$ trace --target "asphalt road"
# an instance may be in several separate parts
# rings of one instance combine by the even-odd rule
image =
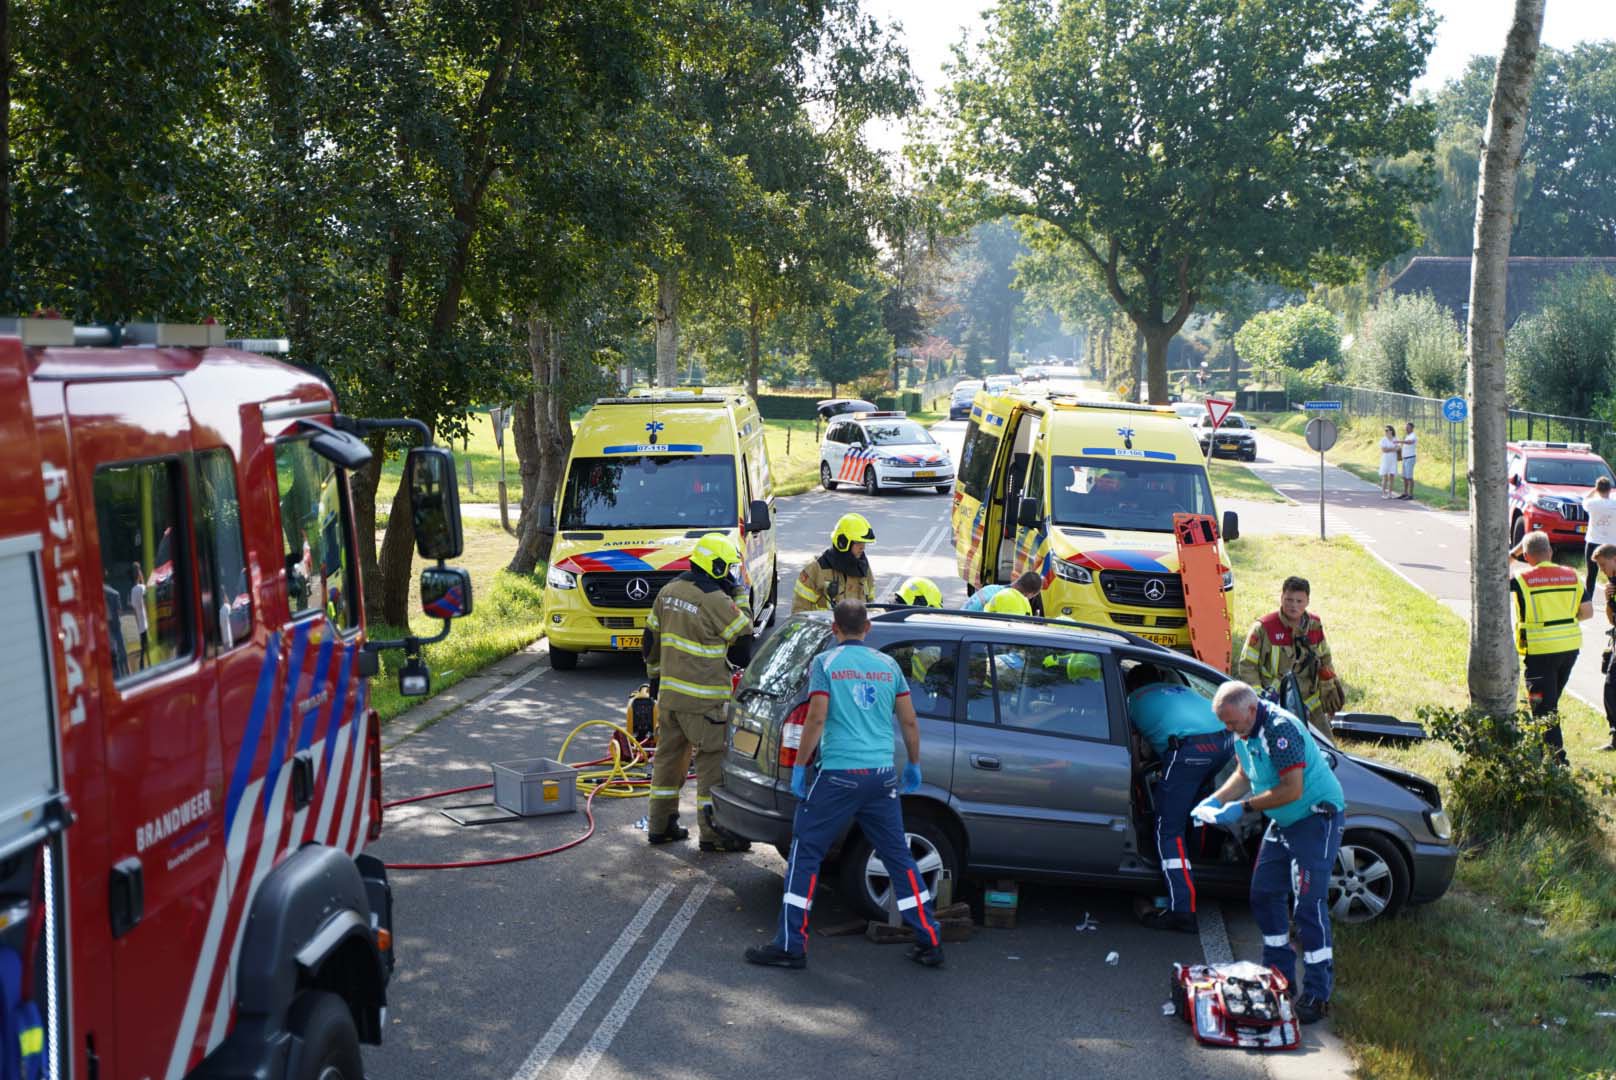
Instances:
[[[979,929],[972,941],[949,945],[945,970],[923,970],[905,961],[903,948],[871,945],[861,937],[814,937],[806,972],[760,969],[741,962],[743,947],[766,940],[779,913],[783,860],[767,846],[745,855],[702,855],[691,843],[649,848],[640,825],[646,803],[636,800],[597,800],[595,835],[581,847],[524,864],[442,871],[394,871],[397,958],[385,1044],[366,1053],[373,1078],[430,1078],[839,1076],[843,1077],[1037,1075],[1220,1077],[1347,1075],[1340,1045],[1316,1028],[1299,1054],[1260,1056],[1197,1047],[1181,1023],[1162,1015],[1171,963],[1225,948],[1215,907],[1204,914],[1207,940],[1139,928],[1128,895],[1075,888],[1025,886],[1017,929]],[[537,666],[389,750],[384,770],[388,798],[487,781],[490,762],[558,754],[566,734],[586,719],[621,718],[625,698],[641,680],[641,666],[628,658],[588,656],[573,673],[552,672],[541,655]],[[964,599],[963,583],[955,578],[945,496],[904,491],[880,498],[818,492],[780,501],[777,515],[782,594],[802,564],[823,549],[836,516],[855,509],[871,518],[878,539],[870,552],[883,598],[908,573],[933,576],[952,604]],[[500,857],[561,843],[584,831],[582,812],[471,827],[455,825],[430,804],[388,811],[384,836],[368,850],[390,862]],[[1256,930],[1238,902],[1225,904],[1235,955],[1256,957]],[[821,887],[813,913],[816,927],[847,921],[846,910],[828,887]],[[580,736],[568,759],[595,757],[605,736],[599,728]],[[693,821],[693,786],[686,789],[684,821]],[[1097,931],[1076,931],[1086,914],[1099,922]],[[475,792],[446,803],[487,799]]]

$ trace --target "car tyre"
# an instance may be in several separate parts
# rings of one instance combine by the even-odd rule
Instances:
[[[877,476],[873,466],[867,466],[863,478],[863,493],[870,496],[878,495],[881,491]]]
[[[767,602],[770,612],[768,619],[764,624],[766,628],[774,625],[777,617],[778,595],[778,565],[771,570],[771,583]]]
[[[1257,459],[1256,453],[1254,450],[1242,456],[1242,460],[1243,460],[1249,463],[1254,463]]]
[[[860,832],[844,849],[839,868],[839,887],[844,900],[857,911],[872,919],[885,919],[886,894],[890,889],[890,879],[868,841]],[[933,817],[905,811],[905,832],[928,890],[935,896],[937,884],[943,871],[957,884],[961,879],[961,867],[954,843],[945,829]]]
[[[1332,871],[1327,902],[1333,924],[1360,924],[1397,915],[1406,902],[1411,889],[1411,874],[1404,856],[1394,841],[1380,833],[1366,831],[1350,833],[1345,836]]]
[[[1512,522],[1510,535],[1512,548],[1521,544],[1524,539],[1526,531],[1526,526],[1524,516],[1516,515]]]
[[[358,1037],[353,1017],[347,1003],[336,994],[325,991],[306,991],[298,997],[288,1015],[288,1030],[300,1040],[287,1075],[294,1080],[364,1080]]]
[[[559,671],[570,671],[576,669],[580,654],[576,651],[558,648],[552,644],[548,649],[549,662],[551,669]]]
[[[820,467],[820,482],[823,489],[827,491],[832,491],[836,490],[836,485],[831,478],[831,471],[827,462],[822,461]]]

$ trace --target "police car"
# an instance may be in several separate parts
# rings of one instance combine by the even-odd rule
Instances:
[[[825,490],[835,490],[838,485],[861,486],[866,494],[876,494],[884,488],[911,487],[935,487],[939,493],[951,493],[955,469],[948,453],[923,426],[900,411],[866,411],[839,416],[828,426],[821,448],[820,478]]]

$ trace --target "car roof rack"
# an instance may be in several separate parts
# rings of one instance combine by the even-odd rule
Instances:
[[[904,622],[919,616],[944,615],[972,620],[1024,623],[1055,629],[1079,629],[1099,633],[1127,643],[1160,650],[1166,647],[1139,635],[1110,627],[1058,618],[1012,615],[1003,613],[970,611],[924,606],[900,606],[868,605],[872,607],[883,607],[884,610],[870,616],[871,623]]]

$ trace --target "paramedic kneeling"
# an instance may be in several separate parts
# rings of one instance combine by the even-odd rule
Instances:
[[[1250,895],[1253,915],[1263,936],[1263,963],[1278,970],[1295,984],[1295,952],[1291,946],[1289,908],[1293,877],[1296,883],[1295,920],[1303,952],[1304,979],[1295,1003],[1296,1018],[1307,1024],[1325,1017],[1333,987],[1332,938],[1327,901],[1330,876],[1343,837],[1345,801],[1342,788],[1305,724],[1283,709],[1260,699],[1249,685],[1235,679],[1220,686],[1213,699],[1213,709],[1233,738],[1239,769],[1196,811],[1232,828],[1248,810],[1260,810],[1270,819],[1253,871]]]

